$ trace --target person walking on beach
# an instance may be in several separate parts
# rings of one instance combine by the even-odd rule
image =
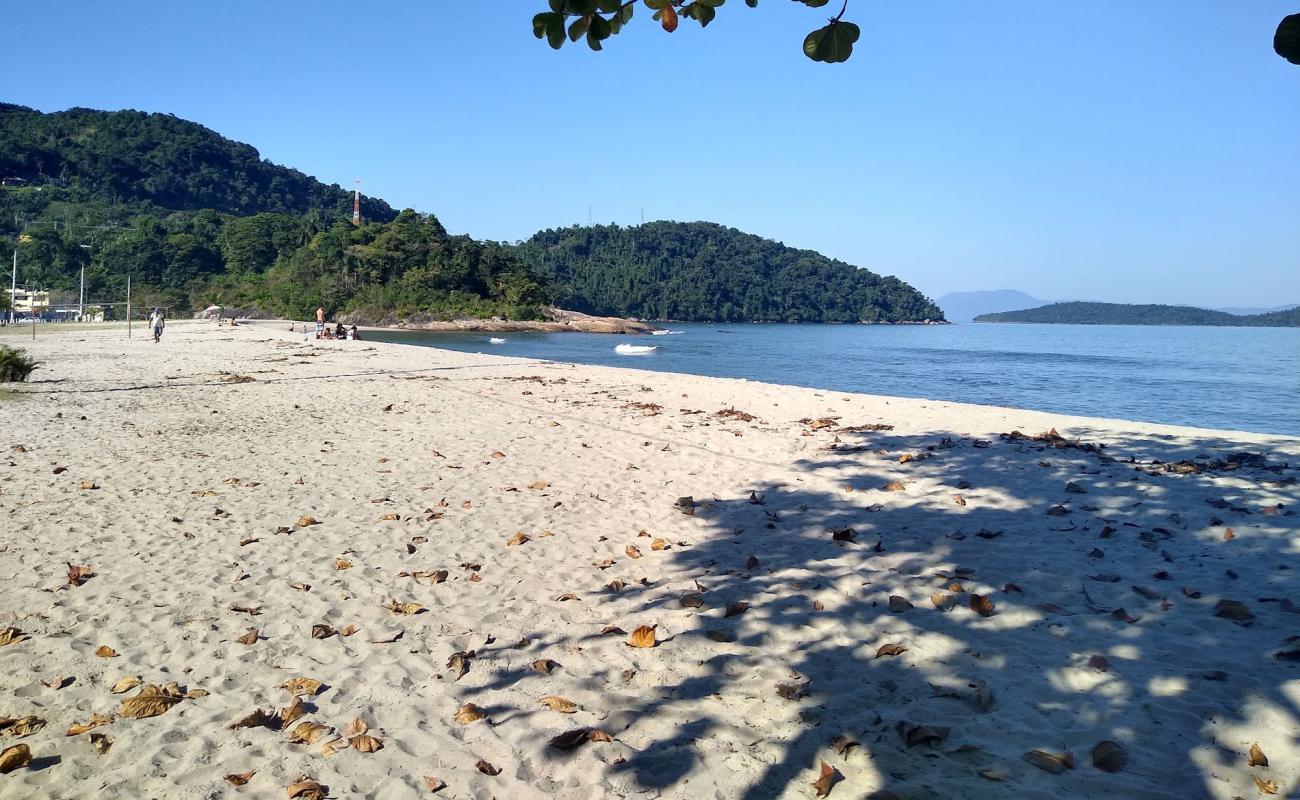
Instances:
[[[165,325],[165,315],[162,310],[158,308],[154,308],[149,319],[149,324],[153,334],[155,344],[160,341]]]
[[[323,307],[318,307],[316,314],[316,338],[319,339],[323,338],[325,318],[325,313]]]

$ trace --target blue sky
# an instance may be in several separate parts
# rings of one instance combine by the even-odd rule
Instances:
[[[764,0],[756,10],[731,0],[705,32],[688,19],[672,36],[657,30],[642,7],[633,25],[599,54],[573,44],[556,53],[531,36],[530,18],[545,0],[354,2],[61,2],[1,0],[6,36],[0,51],[0,99],[50,111],[74,106],[171,112],[256,146],[265,157],[344,186],[360,175],[365,192],[439,216],[451,231],[510,241],[544,228],[587,221],[633,224],[641,219],[709,219],[897,275],[935,296],[951,290],[1016,287],[1042,298],[1269,306],[1300,301],[1300,70],[1272,54],[1271,35],[1281,17],[1299,10],[1292,0],[1097,0],[1085,3],[850,0],[848,16],[864,29],[853,59],[840,66],[809,62],[799,44],[829,14],[784,0]]]

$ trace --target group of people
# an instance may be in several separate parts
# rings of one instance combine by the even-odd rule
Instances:
[[[317,308],[316,315],[316,338],[330,340],[356,340],[360,338],[357,327],[354,325],[349,328],[345,327],[342,322],[338,322],[332,331],[325,323],[325,312],[322,306]]]

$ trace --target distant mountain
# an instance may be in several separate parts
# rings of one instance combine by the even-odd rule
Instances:
[[[1270,307],[1221,307],[1214,310],[1236,315],[1250,315],[1267,314],[1275,312],[1293,310],[1291,309],[1300,308],[1300,304],[1290,304]]]
[[[958,292],[950,292],[939,298],[937,303],[950,322],[971,322],[979,315],[1030,308],[1043,305],[1049,301],[1038,299],[1018,290],[1005,289]]]
[[[1300,327],[1300,308],[1257,315],[1236,315],[1224,312],[1185,306],[1159,305],[1138,305],[1086,302],[1054,303],[1031,309],[979,315],[975,322],[1058,323],[1063,324],[1228,326],[1249,327]]]
[[[587,313],[664,320],[724,322],[904,322],[943,321],[943,314],[929,298],[898,278],[878,274],[812,251],[793,248],[772,240],[713,223],[656,221],[637,226],[580,226],[541,231],[514,249],[525,265],[553,278],[558,305]]]

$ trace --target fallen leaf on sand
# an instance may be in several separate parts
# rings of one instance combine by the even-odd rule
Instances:
[[[285,729],[306,714],[306,709],[300,696],[294,696],[289,706],[279,709],[276,715],[279,721],[279,729]]]
[[[60,689],[64,687],[65,683],[70,682],[67,677],[61,675],[57,675],[49,679],[42,681],[42,684],[51,689]]]
[[[530,537],[526,534],[522,532],[518,532],[506,541],[506,546],[518,546],[530,541]]]
[[[33,757],[27,744],[19,744],[6,748],[0,752],[0,774],[10,773],[31,763]]]
[[[1258,777],[1254,777],[1254,782],[1257,788],[1261,793],[1269,795],[1274,795],[1278,793],[1279,786],[1276,781],[1267,781]]]
[[[275,728],[278,724],[278,718],[274,715],[264,711],[259,708],[229,725],[230,729],[239,729],[263,727]]]
[[[486,760],[480,759],[475,765],[477,770],[486,775],[493,776],[500,774],[501,770],[497,767]]]
[[[888,599],[888,607],[891,612],[900,613],[914,607],[907,599],[897,595],[891,595]]]
[[[378,521],[400,521],[401,518],[399,514],[391,512],[380,515],[378,518]]]
[[[855,542],[856,531],[850,527],[831,529],[832,541],[847,542]]]
[[[1095,654],[1088,659],[1087,665],[1091,668],[1100,672],[1105,672],[1109,670],[1110,666],[1110,662],[1103,655]]]
[[[1127,762],[1128,756],[1127,752],[1123,746],[1116,742],[1107,740],[1103,740],[1094,747],[1091,753],[1092,762],[1094,766],[1106,772],[1114,773],[1123,769]]]
[[[26,716],[18,719],[0,718],[0,731],[14,738],[20,738],[34,734],[46,726],[45,720],[35,716]]]
[[[628,545],[625,550],[625,552],[631,559],[638,559],[642,557],[641,551],[635,545]]]
[[[394,598],[384,607],[393,612],[404,615],[414,615],[424,610],[423,606],[415,602],[399,603]]]
[[[900,655],[908,650],[907,646],[897,643],[888,643],[879,647],[875,655],[877,659],[883,656],[896,656]]]
[[[486,716],[482,708],[472,703],[466,703],[457,710],[453,716],[454,721],[460,724],[465,725],[482,719]]]
[[[1228,527],[1230,528],[1226,528],[1223,534],[1223,538],[1225,541],[1235,539],[1236,535],[1232,528]]]
[[[539,480],[529,485],[528,488],[535,490],[542,490],[547,489],[551,484],[547,481],[543,480]]]
[[[288,735],[288,742],[296,744],[314,744],[330,732],[330,727],[324,724],[309,722],[300,722]]]
[[[316,639],[324,639],[335,635],[338,631],[328,624],[321,623],[312,625],[311,632],[311,638]]]
[[[373,753],[383,748],[383,741],[373,736],[365,735],[359,735],[349,739],[351,746],[356,750],[363,753]]]
[[[110,724],[113,720],[112,716],[97,714],[92,714],[89,723],[74,723],[66,732],[65,736],[77,736],[104,725]]]
[[[939,592],[931,595],[930,599],[935,608],[941,611],[949,611],[955,606],[955,598],[950,594],[943,592]]]
[[[1242,603],[1234,600],[1223,599],[1218,602],[1215,607],[1214,616],[1240,622],[1249,621],[1255,619],[1255,615]]]
[[[560,602],[575,601],[580,601],[580,598],[575,594],[571,592],[567,592],[556,597],[556,600]]]
[[[23,636],[22,632],[18,629],[14,627],[7,627],[0,630],[0,646],[12,644],[21,640]]]
[[[905,744],[909,748],[918,745],[937,746],[948,737],[951,731],[949,727],[941,726],[922,725],[903,721],[897,724],[896,729]]]
[[[96,490],[100,488],[94,481],[87,480],[79,483],[79,488],[83,490]]]
[[[345,637],[351,636],[360,631],[360,628],[354,624],[350,624],[338,631],[339,635]]]
[[[1033,765],[1052,774],[1061,774],[1067,769],[1074,769],[1074,760],[1071,752],[1055,753],[1036,749],[1023,754],[1024,760]]]
[[[447,784],[440,779],[434,776],[424,776],[423,780],[425,788],[432,793],[436,793],[447,787]]]
[[[311,590],[311,586],[312,585],[300,582],[290,583],[290,588],[300,591],[306,592]]]
[[[985,595],[971,594],[969,602],[971,610],[984,617],[992,616],[995,612],[995,604]]]
[[[121,654],[106,645],[102,645],[95,651],[95,655],[102,658],[112,658],[117,657]]]
[[[606,584],[605,588],[606,588],[615,593],[619,592],[628,585],[626,582],[620,579],[615,579]]]
[[[840,735],[832,739],[832,747],[836,753],[843,756],[847,759],[849,751],[855,747],[860,747],[860,743],[847,735]]]
[[[651,549],[655,551],[661,551],[669,549],[670,545],[669,540],[662,538],[654,538],[651,544]]]
[[[122,703],[119,714],[124,717],[138,719],[148,718],[161,715],[180,702],[180,698],[162,694],[146,694],[147,686],[138,695],[125,699]]]
[[[234,786],[241,786],[247,784],[256,771],[248,771],[250,772],[228,774],[224,776],[224,780]]]
[[[728,604],[724,612],[724,617],[728,617],[737,616],[746,612],[749,608],[749,603],[742,601],[738,601]]]
[[[819,776],[812,784],[816,797],[823,798],[828,796],[835,781],[837,771],[823,759],[820,764],[820,771]]]
[[[656,626],[643,626],[636,627],[629,638],[628,644],[633,647],[640,648],[652,648],[656,646]]]
[[[296,798],[300,800],[324,800],[328,793],[328,788],[312,779],[305,776],[299,776],[298,780],[287,788],[287,796],[292,800]]]
[[[1255,766],[1268,767],[1269,763],[1268,759],[1258,744],[1253,742],[1249,750],[1249,757],[1248,766],[1255,767]]]
[[[964,507],[968,504],[965,499],[962,495],[956,495],[953,499],[954,503],[959,506]]]
[[[700,608],[704,605],[702,595],[696,592],[690,592],[682,595],[679,599],[679,604],[684,608]]]
[[[352,568],[353,564],[345,559],[341,558],[336,558],[335,563],[335,569],[340,571]]]
[[[116,694],[120,694],[128,691],[142,684],[142,680],[140,676],[127,676],[120,679],[110,688],[110,692]]]
[[[85,583],[88,579],[95,576],[95,573],[91,567],[87,565],[73,565],[70,561],[67,565],[67,576],[68,584],[75,586],[80,586]]]
[[[570,714],[575,713],[578,708],[576,704],[564,697],[555,695],[552,695],[541,698],[541,702],[551,709],[561,713]]]
[[[314,517],[309,515],[304,515],[298,519],[296,524],[300,528],[308,527],[320,524],[318,520]]]
[[[622,628],[615,625],[606,625],[600,630],[600,635],[608,635],[612,634],[617,635],[623,635],[627,632]]]
[[[562,666],[559,663],[550,659],[539,659],[532,662],[530,666],[534,671],[549,675],[556,667]]]
[[[473,654],[466,652],[458,652],[451,655],[447,661],[446,668],[454,681],[458,680],[468,672],[469,668],[469,660]]]
[[[259,640],[259,629],[250,629],[247,633],[235,639],[235,641],[245,645],[253,645]]]
[[[905,491],[906,489],[905,485],[899,481],[895,480],[889,482],[880,488],[883,491],[890,492]]]
[[[750,555],[746,561],[746,570],[753,571],[759,568],[760,564],[760,560],[754,555]]]
[[[305,677],[296,677],[284,683],[279,687],[290,692],[291,696],[310,695],[315,696],[323,689],[323,683],[316,679]]]

